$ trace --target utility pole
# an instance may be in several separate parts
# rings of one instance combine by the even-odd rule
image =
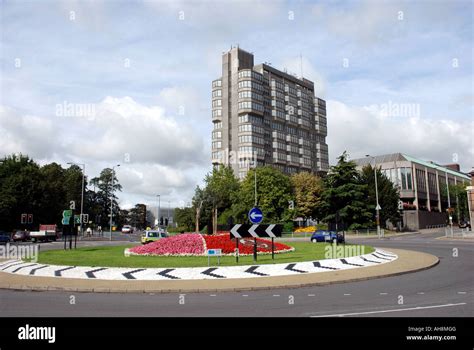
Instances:
[[[111,192],[110,212],[109,233],[110,237],[109,238],[110,242],[112,239],[112,231],[113,213],[113,199],[114,187],[115,167],[119,167],[121,165],[119,164],[118,164],[112,167]]]

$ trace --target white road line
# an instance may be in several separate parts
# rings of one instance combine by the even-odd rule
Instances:
[[[348,293],[345,293],[344,296],[350,296],[352,294]]]
[[[312,317],[316,317],[314,318],[323,317],[340,317],[358,315],[365,315],[369,314],[386,313],[395,312],[408,311],[417,310],[430,309],[437,308],[450,307],[455,306],[466,305],[466,303],[459,303],[455,304],[450,304],[436,305],[420,307],[397,309],[381,310],[375,311],[361,312],[355,313],[337,314],[323,315],[309,316]]]
[[[422,292],[419,292],[416,294],[420,295],[424,295],[426,293]]]
[[[382,292],[384,293],[379,293],[379,295],[388,295],[388,293]]]
[[[248,296],[247,294],[245,294],[241,296],[245,297],[249,297]]]
[[[468,292],[461,291],[459,292],[457,293],[459,294],[465,294]]]
[[[274,294],[273,297],[280,297],[280,295],[278,295]]]
[[[308,294],[308,297],[314,297],[316,295],[314,294]]]
[[[214,297],[216,296],[216,294],[212,294],[209,296]]]

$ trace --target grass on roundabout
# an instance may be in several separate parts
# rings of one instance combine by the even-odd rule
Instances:
[[[71,250],[52,250],[40,252],[37,263],[53,265],[114,267],[147,268],[202,267],[208,266],[208,256],[183,256],[179,257],[173,256],[136,256],[124,257],[124,249],[136,246],[134,245],[117,246],[87,247]],[[220,256],[220,266],[230,266],[264,264],[287,263],[327,259],[326,248],[330,244],[324,243],[298,242],[286,242],[284,243],[295,248],[295,251],[287,253],[275,254],[275,258],[273,261],[270,255],[258,255],[256,264],[253,260],[253,256],[240,256],[237,264],[234,256]],[[367,246],[359,246],[361,249],[346,249],[356,253],[355,255],[372,253],[374,248]],[[210,262],[211,266],[217,266],[217,257],[211,257]],[[346,247],[352,247],[357,246],[347,244]],[[334,258],[342,258],[339,256],[334,256]],[[350,257],[350,254],[342,257]],[[340,248],[345,245],[339,245]]]

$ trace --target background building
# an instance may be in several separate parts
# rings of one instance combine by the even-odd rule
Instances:
[[[449,193],[449,187],[445,184],[454,185],[462,183],[467,185],[470,180],[469,176],[459,171],[459,165],[455,164],[445,165],[441,165],[431,162],[422,160],[400,153],[382,155],[373,157],[368,157],[352,160],[358,165],[359,170],[370,163],[374,167],[374,158],[376,165],[398,188],[400,192],[400,198],[403,203],[403,224],[410,229],[426,228],[429,226],[445,224],[447,216],[446,211],[456,205],[458,199]]]
[[[469,173],[471,177],[471,185],[466,188],[468,197],[468,198],[469,220],[471,225],[471,229],[472,231],[472,227],[474,218],[474,170]]]
[[[287,174],[291,174],[303,170],[318,173],[328,171],[328,147],[326,143],[327,129],[325,101],[314,96],[314,83],[306,79],[301,79],[273,68],[267,64],[254,65],[254,55],[236,47],[222,55],[222,77],[212,82],[212,119],[213,123],[212,142],[212,163],[216,166],[229,163],[240,178],[244,177],[255,160],[257,166],[270,165]]]

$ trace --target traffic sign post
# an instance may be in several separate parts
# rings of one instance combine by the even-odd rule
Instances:
[[[218,261],[218,265],[220,265],[220,257],[222,254],[222,249],[207,249],[208,262],[208,266],[210,266],[210,257],[213,256],[217,256]]]
[[[263,225],[238,224],[234,225],[230,231],[230,238],[236,238],[236,249],[238,252],[238,242],[239,238],[248,237],[254,237],[254,244],[253,257],[255,262],[257,259],[257,245],[256,238],[262,237],[265,238],[271,238],[272,242],[272,259],[274,259],[274,237],[281,237],[284,226],[275,224]],[[238,256],[235,257],[238,263]]]

